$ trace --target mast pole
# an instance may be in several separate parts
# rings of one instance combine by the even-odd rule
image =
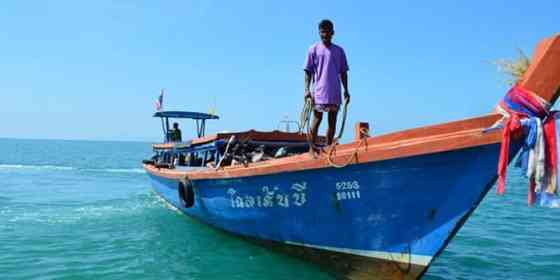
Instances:
[[[165,130],[165,127],[163,117],[160,117],[162,128],[162,129],[164,136],[164,142],[167,142],[167,134]]]

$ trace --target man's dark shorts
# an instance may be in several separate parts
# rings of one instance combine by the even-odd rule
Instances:
[[[339,110],[340,105],[338,104],[315,104],[314,106],[314,110],[318,112],[338,112]]]

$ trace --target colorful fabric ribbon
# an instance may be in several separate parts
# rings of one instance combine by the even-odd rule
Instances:
[[[528,204],[532,205],[535,200],[535,196],[543,191],[556,197],[557,191],[557,177],[558,159],[555,112],[549,112],[550,104],[534,93],[518,85],[514,85],[498,105],[498,109],[505,115],[506,121],[503,125],[503,136],[498,167],[498,178],[497,193],[502,195],[505,191],[506,168],[509,162],[509,151],[511,138],[525,135],[525,141],[520,159],[524,161],[521,165],[528,169],[526,173],[529,179]]]

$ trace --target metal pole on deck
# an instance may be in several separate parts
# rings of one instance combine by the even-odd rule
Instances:
[[[164,124],[163,117],[160,117],[162,128],[162,129],[164,136],[164,142],[167,142],[167,134],[165,130],[165,126]]]
[[[168,137],[169,127],[169,119],[167,116],[165,119],[166,126],[165,129],[165,137],[167,143],[169,141]]]
[[[201,136],[203,137],[205,134],[205,119],[202,119],[201,128]]]

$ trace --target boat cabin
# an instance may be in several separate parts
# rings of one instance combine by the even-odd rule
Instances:
[[[309,148],[306,134],[277,131],[264,132],[252,130],[239,132],[223,132],[205,136],[206,120],[219,119],[219,116],[196,112],[172,111],[160,111],[153,115],[161,119],[164,142],[152,145],[154,154],[150,160],[145,160],[144,163],[151,164],[161,168],[182,169],[205,168],[213,168],[237,165],[243,165],[307,152]],[[193,119],[196,124],[196,138],[186,140],[177,138],[176,132],[170,126],[171,119]]]

